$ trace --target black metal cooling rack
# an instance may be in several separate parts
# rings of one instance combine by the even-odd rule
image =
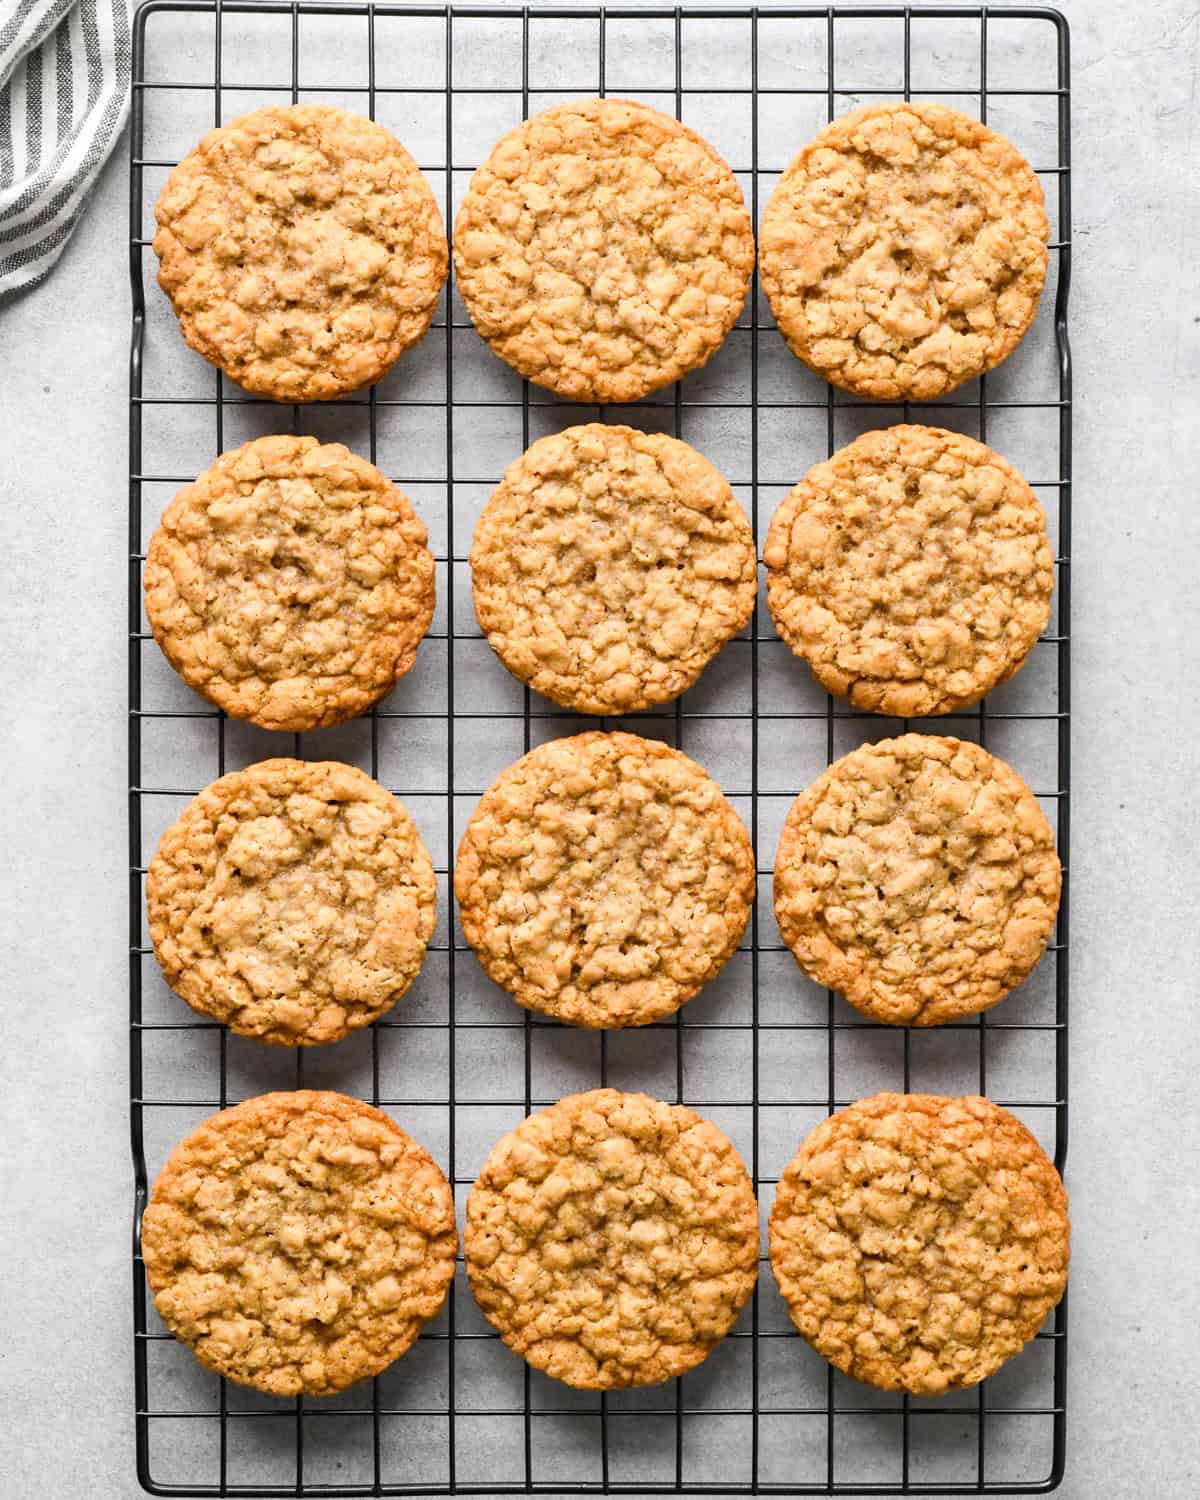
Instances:
[[[388,100],[409,100],[433,115],[438,148],[423,165],[448,207],[479,155],[464,160],[459,127],[503,95],[525,114],[558,98],[608,92],[643,96],[707,131],[705,111],[748,101],[744,159],[730,149],[756,220],[776,174],[817,125],[868,97],[943,97],[986,119],[1016,102],[1043,111],[1030,148],[1056,222],[1043,317],[1048,378],[1040,385],[1023,349],[1004,368],[929,408],[861,404],[816,381],[786,354],[756,288],[728,344],[728,380],[702,372],[620,414],[690,438],[727,471],[761,532],[784,488],[858,429],[916,415],[976,432],[1013,456],[1022,421],[1041,423],[1035,484],[1057,530],[1057,617],[1008,695],[937,724],[992,745],[1032,776],[1068,864],[1071,382],[1066,320],[1070,269],[1069,36],[1056,10],[1024,7],[457,7],[266,0],[147,0],[135,18],[131,145],[131,353],[129,591],[130,1062],[135,1199],[133,1278],[137,1477],[149,1492],[170,1495],[354,1495],[546,1493],[1034,1493],[1055,1489],[1064,1471],[1066,1407],[1066,1303],[1023,1356],[987,1384],[938,1402],[886,1397],[836,1375],[791,1331],[767,1269],[740,1325],[700,1370],[655,1391],[584,1396],[544,1380],[504,1351],[459,1285],[446,1311],[394,1370],[334,1401],[269,1401],[202,1373],[160,1325],[148,1300],[138,1238],[148,1182],[169,1147],[207,1113],[267,1088],[322,1082],[382,1103],[434,1149],[461,1197],[485,1148],[520,1115],[574,1089],[611,1082],[680,1099],[719,1119],[741,1144],[765,1207],[781,1167],[816,1117],[881,1087],[987,1091],[1031,1122],[1062,1168],[1067,1126],[1067,892],[1053,943],[1036,976],[997,1012],[932,1033],[876,1027],[800,980],[762,900],[731,973],[674,1018],[637,1034],[574,1036],[477,991],[476,963],[445,914],[455,837],[487,779],[471,770],[479,732],[522,749],[583,725],[524,690],[493,708],[477,694],[479,633],[463,613],[471,505],[533,434],[594,415],[596,408],[558,408],[516,377],[478,394],[476,338],[452,295],[424,343],[429,389],[398,395],[388,384],[330,407],[279,407],[247,397],[186,353],[171,373],[155,349],[183,343],[156,319],[151,209],[161,178],[187,144],[162,156],[147,144],[155,103],[202,105],[202,129],[265,101],[331,97],[373,117]],[[393,475],[443,517],[437,565],[441,610],[423,650],[433,661],[338,743],[321,734],[256,739],[180,687],[165,686],[140,605],[144,543],[170,490],[248,434],[242,427],[318,427],[387,463],[391,427],[413,415],[440,464]],[[442,918],[417,994],[360,1038],[349,1064],[243,1044],[163,992],[143,924],[143,879],[155,832],[213,775],[278,751],[355,759],[410,803],[440,869]],[[852,743],[893,733],[900,725],[820,699],[759,610],[715,693],[701,684],[670,710],[629,720],[704,759],[748,816],[765,882],[778,821],[795,792]],[[493,413],[509,413],[512,438],[485,471],[464,463],[461,440]],[[321,32],[311,62],[304,29],[317,21],[359,39],[353,73],[329,78]],[[788,423],[786,472],[769,472],[768,426]],[[200,423],[205,435],[185,458],[160,462],[158,450]],[[589,78],[565,84],[553,63],[566,47]],[[1025,766],[1019,730],[1040,733],[1044,753]],[[744,772],[713,765],[724,745],[741,747]],[[237,27],[274,26],[256,54]],[[561,1081],[546,1067],[547,1044],[563,1050]],[[252,55],[270,58],[262,77],[244,72]],[[776,755],[795,765],[779,785]]]

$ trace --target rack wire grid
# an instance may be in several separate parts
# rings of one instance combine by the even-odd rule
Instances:
[[[473,620],[465,555],[476,515],[506,464],[539,434],[597,416],[669,431],[696,444],[732,479],[761,539],[775,504],[805,469],[862,430],[912,416],[984,437],[1031,476],[1057,539],[1056,615],[1025,669],[975,710],[916,726],[976,739],[1016,764],[1038,792],[1068,864],[1071,391],[1067,328],[1070,205],[1068,28],[1057,11],[1031,7],[545,8],[149,0],[136,15],[131,144],[131,364],[129,532],[131,1122],[136,1188],[133,1254],[137,1476],[148,1491],[166,1495],[374,1495],[542,1492],[787,1494],[1048,1492],[1060,1482],[1065,1455],[1066,1303],[1022,1354],[982,1386],[935,1401],[886,1396],[836,1374],[793,1332],[765,1261],[756,1294],[729,1338],[698,1368],[665,1387],[603,1395],[572,1391],[531,1370],[497,1341],[458,1277],[448,1307],[393,1369],[336,1399],[277,1401],[218,1380],[167,1335],[148,1297],[138,1240],[148,1181],[175,1142],[211,1111],[273,1087],[330,1086],[377,1102],[432,1150],[462,1198],[493,1142],[523,1116],[568,1092],[608,1083],[686,1102],[722,1125],[744,1153],[766,1214],[781,1168],[820,1117],[880,1087],[987,1093],[1025,1118],[1062,1168],[1067,1124],[1067,896],[1053,945],[1031,979],[992,1014],[923,1032],[873,1025],[805,979],[779,940],[770,902],[771,855],[790,799],[839,753],[902,727],[828,699],[775,635],[765,608],[677,704],[620,722],[688,749],[722,782],[755,836],[761,889],[744,945],[721,976],[669,1022],[629,1032],[589,1033],[524,1015],[484,977],[453,922],[448,873],[465,818],[494,774],[542,739],[613,721],[581,720],[520,687],[492,657]],[[513,375],[478,339],[451,289],[428,336],[374,390],[333,404],[289,408],[249,398],[187,350],[153,281],[152,206],[168,169],[205,129],[267,101],[323,100],[380,118],[416,153],[450,218],[470,172],[504,130],[553,101],[600,92],[635,96],[688,120],[735,165],[756,223],[780,169],[824,121],[870,97],[934,97],[977,112],[1023,147],[1046,185],[1052,228],[1050,279],[1036,326],[1004,366],[933,405],[864,404],[828,387],[789,354],[755,285],[740,323],[704,370],[630,408],[565,407]],[[274,736],[215,713],[174,677],[147,631],[140,591],[145,542],[172,491],[236,442],[282,427],[344,440],[394,475],[429,525],[438,571],[438,612],[415,669],[371,715],[337,730]],[[145,927],[143,876],[160,832],[214,775],[278,752],[357,763],[404,798],[438,866],[440,921],[419,981],[391,1016],[334,1048],[271,1050],[192,1017],[159,976]]]

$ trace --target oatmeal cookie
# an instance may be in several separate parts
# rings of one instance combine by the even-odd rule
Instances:
[[[453,877],[463,931],[489,977],[512,993],[519,1004],[572,1024],[594,1028],[644,1025],[676,1011],[721,969],[739,945],[755,893],[755,865],[750,837],[735,811],[700,766],[670,746],[626,733],[592,732],[544,743],[507,769],[480,800],[463,836]]]
[[[676,1377],[704,1360],[731,1328],[755,1287],[759,1239],[757,1206],[749,1176],[734,1146],[716,1127],[686,1107],[609,1089],[574,1095],[527,1119],[495,1146],[469,1196],[463,1247],[469,1282],[477,1302],[509,1347],[535,1367],[574,1387],[603,1390],[651,1385]]]
[[[820,1354],[851,1377],[885,1390],[932,1397],[983,1381],[1023,1348],[1064,1294],[1069,1260],[1068,1203],[1059,1174],[1023,1123],[985,1098],[881,1093],[834,1114],[809,1135],[781,1178],[768,1225],[772,1269],[796,1327]]]
[[[828,768],[792,805],[780,839],[775,868],[775,910],[782,936],[809,978],[840,992],[858,1009],[876,1021],[917,1026],[935,1025],[989,1009],[1025,979],[1036,965],[1053,933],[1061,889],[1061,870],[1050,826],[1029,788],[1011,767],[974,744],[947,737],[912,734],[859,747]]]
[[[475,611],[491,645],[512,674],[555,702],[587,714],[616,715],[674,699],[695,682],[706,664],[750,620],[756,596],[756,552],[750,524],[723,476],[691,446],[667,435],[592,423],[539,439],[510,466],[479,520],[470,554]]]
[[[1046,276],[1048,227],[1043,190],[1032,167],[1010,142],[963,113],[940,105],[896,101],[859,108],[825,126],[786,169],[767,206],[760,235],[760,275],[774,316],[793,353],[833,384],[868,398],[891,401],[935,398],[998,364],[1015,348],[1033,320]]]
[[[225,775],[199,794],[164,834],[145,878],[149,925],[156,955],[169,984],[193,1008],[245,1036],[280,1045],[316,1045],[337,1040],[377,1019],[399,1000],[415,980],[435,925],[436,883],[430,858],[404,806],[366,774],[343,763],[274,759]]]
[[[154,1187],[142,1221],[142,1251],[157,1310],[171,1332],[215,1373],[275,1396],[330,1395],[383,1370],[406,1351],[441,1307],[453,1279],[457,1239],[451,1187],[428,1153],[381,1110],[334,1092],[296,1091],[253,1097],[208,1119],[174,1150]]]
[[[1041,506],[1022,476],[993,450],[967,436],[924,426],[896,426],[865,434],[811,470],[788,494],[773,517],[764,551],[769,607],[779,634],[796,654],[806,659],[823,687],[863,709],[900,717],[937,716],[972,704],[1017,671],[1048,622],[1055,560]]]
[[[754,264],[754,234],[741,191],[729,167],[708,143],[680,122],[643,104],[608,97],[561,105],[533,116],[500,140],[473,178],[454,224],[456,282],[479,334],[519,373],[569,399],[601,403],[633,401],[703,365],[723,341],[742,310]]]
[[[167,658],[188,684],[230,714],[269,729],[297,731],[340,723],[367,710],[410,670],[433,615],[436,572],[425,529],[402,492],[380,471],[339,444],[321,444],[313,437],[267,436],[224,454],[170,503],[148,547],[144,584],[147,619]]]
[[[160,260],[159,283],[171,299],[187,343],[246,390],[281,401],[304,402],[336,397],[377,381],[429,327],[449,265],[445,232],[433,194],[409,153],[391,133],[375,122],[326,105],[300,104],[262,108],[209,132],[170,174],[157,204],[154,249]]]

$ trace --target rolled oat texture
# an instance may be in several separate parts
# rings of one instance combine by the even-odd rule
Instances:
[[[1048,224],[1042,187],[1030,164],[1011,143],[968,115],[937,104],[895,101],[859,108],[831,122],[791,161],[768,202],[759,237],[760,280],[778,325],[794,354],[834,385],[876,400],[933,399],[997,365],[1014,350],[1035,317],[1047,270]]]
[[[144,580],[145,611],[156,640],[186,682],[232,716],[275,730],[297,731],[335,725],[366,711],[412,668],[435,609],[435,567],[424,526],[401,491],[376,468],[338,443],[322,444],[312,437],[263,436],[223,455],[170,503],[148,546]]]
[[[1012,768],[977,745],[948,737],[910,734],[857,748],[828,768],[791,806],[780,840],[775,865],[775,911],[782,936],[807,975],[819,984],[839,991],[869,1018],[888,1023],[930,1027],[993,1007],[1032,972],[1053,933],[1061,889],[1061,872],[1052,830],[1034,795]]]
[[[495,1146],[468,1198],[464,1253],[472,1293],[507,1345],[536,1368],[574,1387],[603,1390],[649,1385],[673,1378],[700,1363],[732,1327],[755,1287],[759,1238],[757,1207],[748,1174],[733,1145],[717,1128],[685,1107],[607,1088],[571,1096],[525,1120]]]
[[[751,618],[756,594],[757,560],[751,525],[724,477],[698,451],[671,436],[593,422],[540,439],[510,465],[477,524],[470,556],[475,609],[490,644],[513,675],[564,707],[595,715],[619,714],[675,699],[698,679],[705,666]]]
[[[1011,1114],[984,1098],[881,1093],[831,1115],[808,1136],[780,1179],[768,1226],[771,1267],[796,1327],[818,1352],[848,1376],[885,1390],[930,1397],[976,1384],[994,1373],[1032,1339],[1065,1291],[1069,1258],[1068,1203],[1059,1175],[1031,1132]]]
[[[169,985],[194,1009],[249,1037],[280,1045],[316,1045],[338,1040],[383,1015],[408,991],[418,973],[435,924],[436,884],[432,862],[406,810],[391,794],[358,769],[339,763],[275,759],[229,773],[201,792],[163,835],[146,879],[148,919],[155,952]]]
[[[861,709],[903,718],[939,715],[969,706],[1018,671],[1049,620],[1055,560],[1040,503],[1022,476],[995,451],[962,434],[905,424],[864,434],[812,469],[787,495],[772,520],[765,547],[769,607],[779,634],[810,666],[823,687]]]
[[[755,893],[755,866],[750,836],[719,788],[695,761],[662,743],[626,733],[593,732],[541,744],[504,772],[482,798],[464,833],[455,868],[455,888],[463,931],[486,972],[522,1005],[576,1025],[595,1028],[643,1025],[674,1012],[720,971],[739,945]]]
[[[327,1396],[381,1372],[411,1346],[424,1324],[439,1312],[453,1279],[457,1243],[453,1193],[431,1156],[382,1111],[338,1093],[300,1090],[250,1098],[204,1122],[174,1150],[155,1184],[142,1222],[142,1251],[156,1309],[172,1333],[215,1373],[273,1396]]]
[[[701,366],[719,348],[741,312],[755,262],[751,221],[737,180],[717,152],[694,131],[645,104],[609,97],[564,104],[537,114],[502,138],[473,177],[453,227],[456,282],[479,334],[516,372],[570,400],[629,403]]]
[[[448,269],[447,239],[433,193],[404,146],[379,123],[325,105],[295,104],[261,108],[209,132],[170,174],[157,203],[154,249],[160,260],[159,283],[171,300],[188,344],[248,391],[284,402],[307,402],[337,397],[377,381],[429,328]]]

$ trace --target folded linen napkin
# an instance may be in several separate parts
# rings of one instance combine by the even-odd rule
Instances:
[[[122,129],[128,108],[130,84],[130,0],[0,0],[0,301],[40,283],[55,264],[80,217],[92,185]]]

